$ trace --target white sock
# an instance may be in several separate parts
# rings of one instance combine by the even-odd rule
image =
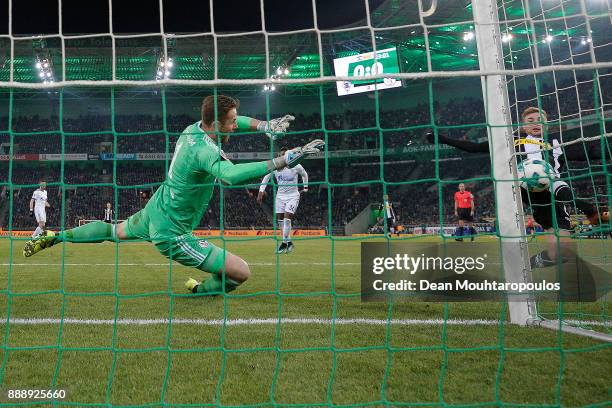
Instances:
[[[32,237],[35,237],[39,235],[43,232],[43,229],[38,226],[32,235]]]
[[[283,232],[283,242],[288,242],[290,241],[291,229],[291,219],[285,218],[283,221],[282,234]]]

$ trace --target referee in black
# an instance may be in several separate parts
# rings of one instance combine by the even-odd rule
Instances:
[[[383,203],[379,206],[378,215],[379,217],[384,216],[387,220],[387,230],[386,234],[389,235],[395,233],[395,228],[396,216],[393,204],[389,199],[389,195],[383,195]]]
[[[112,223],[114,218],[114,212],[113,210],[110,202],[108,202],[106,203],[106,207],[104,210],[104,222],[108,223]]]

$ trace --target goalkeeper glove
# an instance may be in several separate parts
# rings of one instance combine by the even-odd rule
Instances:
[[[316,154],[322,151],[325,146],[325,141],[318,139],[316,139],[303,146],[286,151],[283,156],[273,159],[274,167],[278,170],[286,167],[293,168],[303,160],[307,156]]]
[[[260,121],[257,126],[257,130],[266,132],[266,134],[270,139],[275,140],[279,137],[283,136],[286,132],[289,126],[291,121],[295,120],[294,116],[287,114],[280,118],[272,119],[268,122],[269,121]]]

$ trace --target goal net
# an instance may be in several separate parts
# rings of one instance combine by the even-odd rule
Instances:
[[[606,119],[609,115],[611,99],[606,90],[610,82],[610,68],[605,66],[588,69],[585,65],[608,61],[609,41],[605,40],[601,43],[593,43],[599,29],[609,26],[606,15],[610,10],[591,3],[558,1],[554,2],[505,2],[499,5],[500,31],[505,68],[512,70],[527,68],[553,68],[541,73],[512,75],[506,77],[513,124],[521,121],[521,114],[527,107],[534,106],[547,111],[551,133],[557,133],[559,146],[583,145],[585,160],[568,162],[561,176],[573,191],[573,201],[574,209],[577,200],[588,199],[599,210],[608,206],[609,184],[607,165],[610,150],[608,142],[609,126]],[[547,304],[538,306],[538,316],[551,319],[556,323],[565,319],[582,327],[589,327],[589,320],[608,322],[605,303],[593,309],[591,304],[586,309],[582,303],[570,304],[559,303],[555,305]],[[584,215],[571,211],[572,225],[582,238],[607,239],[608,226],[593,229],[586,221]],[[579,239],[578,250],[586,258],[595,263],[603,262],[607,252],[605,244],[596,252],[589,252]],[[589,157],[587,145],[589,139],[599,141],[604,154],[602,158]],[[527,36],[528,44],[514,40],[522,36]],[[553,69],[561,65],[567,65],[569,69]],[[550,149],[549,154],[554,157],[556,150]],[[532,210],[538,204],[530,203]]]
[[[364,15],[335,26],[323,18],[324,2],[312,1],[313,28],[282,31],[267,30],[270,7],[260,0],[261,29],[250,32],[216,32],[212,10],[210,32],[186,33],[169,31],[164,17],[172,2],[159,1],[159,33],[75,35],[63,33],[39,35],[0,34],[0,325],[0,406],[292,406],[605,406],[610,404],[610,224],[604,217],[611,193],[609,168],[612,58],[610,5],[598,0],[363,1],[353,7]],[[147,240],[57,244],[28,259],[21,252],[37,224],[28,211],[33,190],[47,182],[47,228],[57,232],[95,224],[110,203],[116,225],[144,208],[167,176],[180,132],[201,119],[202,98],[227,94],[240,100],[237,114],[267,121],[289,114],[295,117],[286,133],[268,137],[265,130],[238,129],[223,147],[227,159],[236,164],[273,159],[282,151],[322,138],[326,150],[301,162],[308,175],[292,184],[303,191],[291,221],[293,253],[278,253],[286,223],[276,214],[280,179],[273,176],[259,201],[260,178],[232,185],[216,179],[213,196],[194,232],[196,246],[213,245],[245,259],[251,277],[234,292],[201,297],[184,289],[186,279],[207,280],[209,274],[166,258]],[[578,283],[596,274],[596,296],[584,301],[550,299],[530,290],[527,295],[504,290],[500,298],[475,301],[471,298],[364,301],[362,260],[370,243],[380,243],[386,256],[401,245],[467,255],[486,250],[502,281],[511,285],[529,284],[543,276],[542,257],[568,246],[579,261]],[[564,164],[544,194],[545,203],[521,195],[520,164],[535,155],[534,145],[544,161]],[[525,127],[524,111],[536,107],[542,140],[517,146]],[[475,199],[460,222],[454,196],[462,183]],[[555,195],[556,181],[564,182],[571,197]],[[118,10],[109,2],[110,26]],[[562,255],[547,260],[554,264],[564,260]]]

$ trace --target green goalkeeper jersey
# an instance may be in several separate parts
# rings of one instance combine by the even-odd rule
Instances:
[[[192,232],[199,224],[207,208],[218,179],[226,184],[233,185],[254,178],[261,177],[270,171],[266,161],[232,165],[215,141],[210,138],[200,127],[200,121],[187,127],[178,139],[166,179],[147,204],[145,210],[155,231],[153,235],[172,236],[177,236]]]

